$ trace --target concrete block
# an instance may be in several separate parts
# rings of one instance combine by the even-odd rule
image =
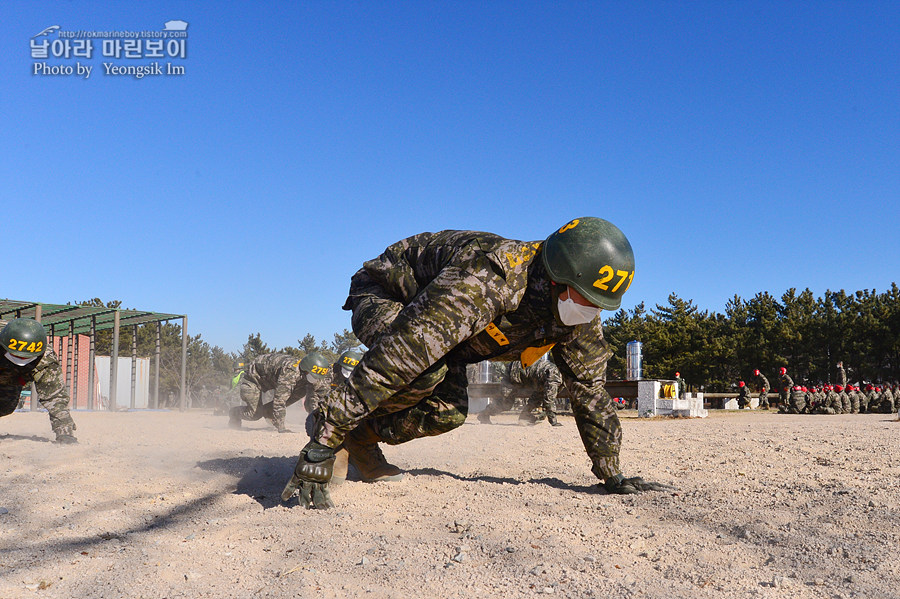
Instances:
[[[660,382],[651,380],[649,381],[642,380],[638,382],[638,412],[639,416],[644,417],[655,416],[659,414],[659,410],[658,401],[659,403]]]

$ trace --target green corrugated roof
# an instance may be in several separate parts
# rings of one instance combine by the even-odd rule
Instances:
[[[95,319],[97,331],[114,328],[115,308],[72,305],[65,305],[5,299],[0,299],[0,319],[7,320],[18,317],[35,317],[37,306],[41,306],[41,321],[50,333],[51,326],[56,325],[56,335],[65,336],[69,331],[69,322],[73,324],[74,334],[89,334],[91,327],[91,318]],[[125,309],[118,309],[120,327],[180,319],[185,315]]]

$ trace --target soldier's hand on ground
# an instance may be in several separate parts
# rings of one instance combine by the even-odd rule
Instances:
[[[335,454],[333,449],[314,441],[310,441],[301,451],[294,473],[284,489],[281,496],[283,501],[288,501],[298,488],[300,492],[300,502],[305,508],[326,509],[334,506],[327,488],[327,484],[332,478]]]
[[[336,506],[331,499],[326,484],[306,482],[301,482],[300,488],[300,502],[305,506],[312,509],[327,509]]]
[[[77,439],[73,435],[65,434],[61,434],[56,436],[56,443],[63,444],[76,444],[78,443]]]
[[[607,492],[611,494],[635,494],[650,491],[664,491],[669,492],[678,490],[677,488],[668,484],[646,481],[640,477],[626,478],[620,474],[615,477],[608,478],[603,485]]]

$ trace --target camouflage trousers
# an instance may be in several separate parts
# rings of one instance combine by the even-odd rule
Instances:
[[[374,429],[386,444],[396,445],[418,438],[442,434],[460,426],[465,422],[468,410],[466,363],[448,359],[445,355],[407,385],[399,389],[387,399],[371,409],[350,393],[347,385],[339,386],[338,401],[331,401],[337,393],[332,393],[320,407],[315,437],[321,443],[334,447],[364,419],[371,422]],[[352,328],[355,335],[368,347],[373,347],[382,336],[391,330],[391,324],[398,316],[404,306],[361,271],[354,276],[351,285]]]
[[[768,391],[760,391],[759,398],[759,408],[769,408]]]
[[[808,407],[805,398],[802,394],[796,393],[798,394],[792,394],[789,403],[783,406],[783,412],[790,414],[801,414],[807,412]]]
[[[71,416],[66,399],[61,398],[54,402],[47,402],[41,401],[42,406],[48,410],[52,429],[56,435],[72,435],[76,429],[75,423]],[[0,387],[0,417],[6,416],[13,413],[17,409],[22,389],[20,386],[12,385]]]
[[[274,402],[262,403],[263,391],[253,376],[246,374],[242,377],[240,384],[240,397],[245,405],[241,415],[243,420],[256,421],[265,417],[272,422],[276,429],[283,430],[286,416],[286,405],[275,406]]]

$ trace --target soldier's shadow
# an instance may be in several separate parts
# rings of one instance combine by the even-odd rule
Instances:
[[[5,440],[25,440],[37,442],[46,443],[52,442],[52,440],[47,438],[34,435],[27,436],[11,434],[4,434],[0,436],[0,441]]]
[[[411,476],[435,476],[448,477],[463,481],[478,481],[496,484],[511,484],[515,485],[528,484],[539,484],[562,490],[589,494],[604,493],[598,485],[587,486],[570,484],[555,478],[533,478],[525,480],[503,477],[498,477],[483,475],[466,476],[431,468],[420,468],[405,471]]]
[[[202,461],[197,463],[198,467],[204,470],[229,474],[238,477],[234,493],[250,497],[256,501],[265,509],[271,508],[281,504],[280,494],[291,477],[297,460],[296,456],[291,457],[287,456],[275,457],[260,456],[250,457],[241,456],[230,458],[220,458]]]

